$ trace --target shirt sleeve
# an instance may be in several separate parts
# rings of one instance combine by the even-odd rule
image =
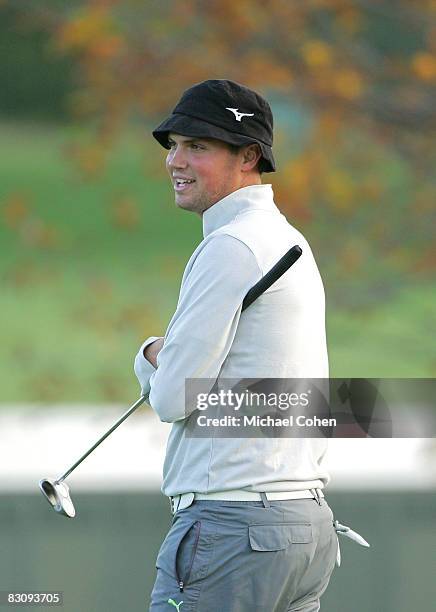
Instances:
[[[146,397],[146,401],[148,402],[148,397],[150,389],[150,377],[155,371],[154,367],[144,356],[144,349],[158,339],[160,338],[152,336],[143,342],[135,358],[134,365],[134,371],[141,386],[141,394]]]
[[[165,336],[163,347],[157,357],[157,368],[149,378],[149,403],[163,422],[172,422],[186,418],[195,410],[195,406],[185,406],[185,380],[191,378],[207,378],[216,379],[232,345],[237,329],[243,299],[250,288],[263,276],[252,250],[237,238],[222,234],[209,239],[197,256],[182,286],[176,311],[170,323]]]

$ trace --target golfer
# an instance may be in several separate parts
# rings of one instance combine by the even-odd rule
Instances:
[[[327,441],[319,438],[247,438],[191,437],[186,435],[187,418],[197,407],[185,404],[185,379],[329,377],[325,329],[325,302],[323,286],[310,246],[300,232],[289,224],[276,205],[271,184],[262,183],[262,175],[276,171],[273,153],[273,118],[269,104],[259,94],[233,81],[209,79],[186,90],[170,116],[154,130],[153,136],[167,151],[166,164],[178,207],[197,214],[202,218],[203,238],[189,260],[183,275],[178,304],[164,338],[150,337],[142,345],[135,360],[135,371],[150,405],[162,421],[173,423],[167,444],[162,490],[170,499],[174,519],[156,560],[157,575],[151,598],[151,612],[170,612],[174,607],[181,612],[313,612],[319,610],[321,595],[327,586],[335,564],[338,546],[332,513],[322,493],[329,479],[323,464]],[[304,253],[292,268],[241,315],[241,302],[250,288],[296,243]]]

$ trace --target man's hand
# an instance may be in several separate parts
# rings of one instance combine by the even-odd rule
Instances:
[[[159,352],[163,346],[164,342],[164,338],[160,336],[160,338],[156,340],[145,348],[143,352],[144,357],[157,369],[157,356]]]

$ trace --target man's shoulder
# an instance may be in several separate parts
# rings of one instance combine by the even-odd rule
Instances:
[[[224,231],[220,228],[207,236],[197,247],[193,253],[185,269],[185,275],[194,268],[199,265],[203,268],[220,267],[231,267],[243,265],[253,265],[259,268],[257,258],[254,252],[250,247],[249,243],[234,233]]]
[[[226,231],[227,226],[215,231],[204,239],[197,249],[198,254],[203,251],[208,257],[212,257],[221,260],[222,258],[236,260],[241,257],[248,257],[256,259],[255,251],[252,247],[249,240],[242,234],[236,231],[230,230]]]
[[[306,240],[299,230],[290,223],[285,216],[277,210],[259,209],[251,209],[253,210],[244,211],[233,219],[228,223],[215,230],[211,235],[225,234],[239,239],[242,241],[251,241],[255,240],[261,242],[266,239],[270,240],[272,236],[283,236],[287,238],[292,236]]]
[[[272,214],[259,210],[260,215],[251,213],[239,216],[230,223],[219,228],[207,237],[207,240],[216,241],[217,248],[231,248],[232,241],[241,243],[252,253],[260,268],[264,271],[285,252],[292,246],[296,244],[300,245],[306,253],[311,252],[308,242],[302,233],[288,222],[282,214]]]

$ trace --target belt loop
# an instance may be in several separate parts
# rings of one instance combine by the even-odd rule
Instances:
[[[171,512],[174,515],[177,511],[179,507],[181,499],[181,495],[178,495],[174,496],[169,496]],[[176,505],[176,501],[177,503],[177,508]]]
[[[270,504],[265,492],[260,492],[260,494],[262,501],[264,507],[266,508],[270,508]]]
[[[319,505],[321,506],[325,503],[324,502],[323,498],[321,494],[321,489],[318,488],[316,489],[319,501]]]
[[[322,504],[322,499],[319,493],[319,489],[315,488],[310,490],[313,494],[315,499],[319,506],[323,505]]]

